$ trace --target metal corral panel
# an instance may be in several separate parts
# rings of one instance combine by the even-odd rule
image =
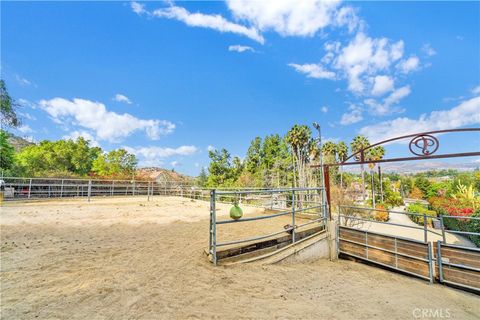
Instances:
[[[435,244],[434,248],[437,262],[437,273],[440,282],[451,284],[480,292],[480,249],[446,244],[440,241]]]
[[[418,241],[375,233],[348,227],[339,226],[339,253],[357,258],[413,275],[431,281],[433,280],[433,265],[431,252],[430,248],[431,244]]]

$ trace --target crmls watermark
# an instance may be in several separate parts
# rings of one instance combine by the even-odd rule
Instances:
[[[447,309],[435,308],[417,308],[413,309],[412,314],[414,319],[448,319],[452,317],[452,313],[451,313],[450,309],[446,308]]]

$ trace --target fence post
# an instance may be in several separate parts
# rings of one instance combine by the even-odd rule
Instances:
[[[112,181],[111,192],[111,196],[115,195],[114,194],[114,185],[115,181],[113,179]]]
[[[31,194],[32,180],[30,177],[29,186],[28,193],[28,197],[30,200]]]
[[[439,241],[437,241],[437,261],[439,273],[439,280],[441,284],[443,281],[443,269],[441,251],[441,242]]]
[[[210,245],[212,257],[214,265],[217,265],[216,246],[216,207],[215,209],[216,192],[214,188],[210,193]]]
[[[427,220],[425,212],[423,215],[424,232],[424,241],[426,244],[428,240],[427,229]]]
[[[91,192],[92,182],[93,181],[89,180],[88,185],[88,202],[90,202]]]
[[[446,243],[446,239],[445,230],[444,223],[443,214],[440,214],[440,221],[442,233],[442,237],[443,243]]]
[[[63,195],[64,183],[64,179],[62,179],[61,182],[61,189],[60,196],[62,199]]]
[[[430,283],[433,283],[433,254],[432,243],[430,242],[428,242],[428,250],[429,268],[429,273]]]
[[[151,200],[150,199],[150,182],[147,182],[147,201]]]
[[[295,197],[295,190],[292,190],[292,243],[295,243],[295,204],[296,206]]]
[[[135,180],[133,180],[133,186],[132,191],[132,195],[135,195]]]

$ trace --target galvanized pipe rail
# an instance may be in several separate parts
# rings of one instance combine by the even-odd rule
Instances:
[[[217,254],[217,248],[219,247],[261,240],[269,238],[287,232],[291,232],[292,238],[292,243],[296,243],[296,230],[302,227],[315,223],[320,223],[325,222],[327,218],[326,213],[325,200],[323,196],[322,188],[280,188],[282,189],[243,190],[210,190],[210,216],[209,239],[209,252],[215,265],[218,263]],[[237,220],[221,220],[217,221],[217,214],[216,209],[217,197],[222,199],[225,195],[237,200],[243,195],[264,195],[266,194],[291,195],[290,209],[282,211],[278,213],[253,217],[241,218]],[[223,225],[235,223],[248,222],[275,218],[288,215],[292,215],[292,225],[279,231],[264,235],[229,241],[217,242],[217,225]],[[316,210],[319,217],[313,220],[296,226],[296,213],[304,212],[310,210]],[[300,204],[305,204],[305,202],[297,199],[304,196],[306,197],[311,196],[310,192],[314,192],[319,201],[306,201],[309,203],[316,203],[320,205],[316,205],[299,208],[295,207]]]

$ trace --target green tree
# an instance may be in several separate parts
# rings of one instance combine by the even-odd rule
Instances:
[[[346,143],[342,141],[340,141],[337,145],[337,153],[339,162],[342,163],[346,161],[348,154],[348,147]],[[340,166],[340,186],[343,187],[343,168],[344,167]]]
[[[135,155],[128,153],[125,149],[121,148],[119,149],[113,150],[105,154],[101,154],[93,161],[92,166],[92,172],[93,172],[100,176],[128,176],[133,174],[135,170],[137,164],[137,160]]]
[[[257,173],[260,169],[261,162],[262,158],[262,139],[259,137],[257,137],[253,140],[252,140],[250,145],[247,151],[245,162],[245,166],[247,171],[253,174]]]
[[[6,87],[4,80],[0,80],[0,113],[1,117],[0,122],[2,129],[4,126],[9,127],[16,127],[20,125],[20,121],[17,115],[16,110],[18,106],[15,100],[11,98]]]
[[[197,184],[201,187],[205,187],[207,182],[208,178],[205,168],[205,167],[202,166],[199,176],[197,178]]]
[[[309,127],[305,125],[294,125],[287,134],[286,138],[286,142],[290,145],[293,158],[294,173],[295,171],[297,175],[294,175],[294,186],[303,187],[307,187],[307,164],[310,160],[310,154],[312,150],[312,145],[314,142],[311,136],[311,131]]]
[[[232,165],[230,159],[231,158],[230,154],[225,148],[218,150],[209,151],[209,156],[211,160],[208,171],[209,173],[207,183],[207,187],[212,187],[212,188],[232,186],[234,184],[232,172]]]
[[[5,131],[1,130],[0,131],[0,168],[3,174],[3,172],[12,169],[14,165],[14,157],[15,155],[13,146],[9,143],[8,139],[8,135]]]
[[[369,140],[364,136],[362,135],[357,135],[353,140],[350,145],[352,153],[354,153],[354,154],[358,152],[359,153],[355,155],[355,160],[358,161],[365,160],[365,153],[363,150],[367,148],[370,144]],[[362,189],[362,196],[364,200],[365,198],[365,181],[364,166],[365,165],[361,164]]]

